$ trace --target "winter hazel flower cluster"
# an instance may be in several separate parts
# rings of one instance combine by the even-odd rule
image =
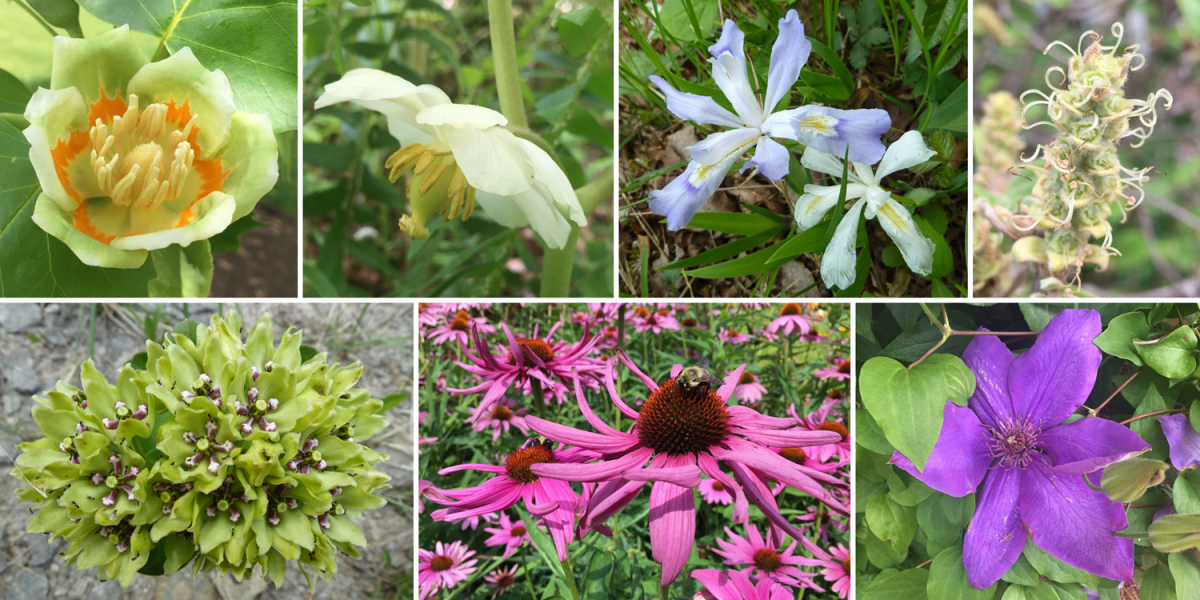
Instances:
[[[54,390],[34,398],[33,416],[45,438],[21,445],[16,476],[33,485],[17,492],[20,499],[37,504],[37,513],[27,530],[64,538],[70,544],[63,556],[78,569],[97,567],[101,579],[116,579],[127,588],[136,573],[169,575],[191,563],[193,574],[217,570],[243,580],[261,566],[261,575],[280,585],[291,560],[310,582],[313,571],[328,580],[336,571],[339,552],[357,558],[366,541],[353,521],[365,510],[381,507],[388,476],[371,466],[388,458],[361,444],[388,425],[378,413],[383,404],[355,386],[363,368],[328,364],[323,353],[302,361],[300,333],[289,330],[275,347],[270,318],[261,319],[242,342],[242,322],[232,311],[192,334],[170,333],[162,345],[148,341],[144,369],[127,364],[111,383],[88,361],[81,366],[82,388],[60,381]]]
[[[849,553],[832,536],[844,541],[849,513],[849,434],[835,411],[844,411],[844,357],[828,354],[835,346],[817,331],[826,312],[794,303],[759,310],[746,305],[693,314],[694,305],[631,306],[594,304],[553,325],[542,339],[533,323],[526,338],[499,321],[505,345],[492,345],[482,331],[491,310],[487,305],[426,305],[420,309],[429,362],[448,366],[444,374],[424,372],[432,396],[478,403],[460,410],[435,400],[440,412],[422,416],[423,433],[436,423],[423,455],[485,457],[456,464],[430,464],[428,471],[451,477],[421,484],[423,498],[436,505],[428,531],[437,531],[421,553],[421,598],[432,598],[473,578],[479,560],[461,533],[488,522],[486,546],[503,546],[503,558],[525,562],[524,543],[530,541],[544,559],[562,563],[557,576],[574,595],[573,564],[598,560],[581,554],[592,548],[623,547],[635,530],[648,534],[648,557],[661,567],[638,578],[655,580],[666,592],[683,574],[701,583],[706,598],[783,597],[802,589],[831,590],[843,599],[849,588]],[[688,568],[699,537],[721,533],[712,551],[725,569]],[[796,380],[825,399],[783,409],[779,382]],[[673,349],[676,342],[710,349],[730,370],[709,369],[709,361],[687,351],[639,349],[643,341]],[[483,580],[498,593],[523,583],[497,561]],[[445,447],[446,433],[464,430],[449,421],[456,414],[486,436],[450,438],[473,448]],[[469,322],[470,335],[449,344],[443,328]],[[715,513],[726,521],[716,532],[697,531]],[[650,367],[670,352],[681,353],[680,362]],[[772,368],[754,355],[764,351],[763,340],[769,340]],[[498,440],[512,439],[511,450],[495,454]],[[797,498],[804,498],[806,511],[796,518]],[[792,355],[798,344],[805,344],[806,359]],[[827,332],[830,338],[845,338],[845,330]],[[466,482],[470,487],[450,488],[448,481]],[[718,333],[738,330],[740,341]],[[721,360],[731,354],[747,358],[738,362]],[[636,326],[653,319],[658,328]],[[438,522],[462,524],[448,529]],[[765,414],[772,407],[782,416]]]

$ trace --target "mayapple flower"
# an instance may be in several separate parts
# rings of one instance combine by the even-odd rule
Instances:
[[[385,162],[392,182],[410,170],[413,174],[407,189],[413,215],[402,216],[399,227],[414,239],[427,239],[430,234],[425,222],[436,214],[448,220],[469,218],[477,201],[489,217],[509,228],[530,226],[552,249],[564,248],[573,222],[582,228],[587,220],[567,177],[551,156],[532,142],[519,138],[505,128],[509,120],[494,110],[478,106],[452,103],[444,92],[431,84],[417,86],[393,74],[373,69],[357,69],[325,87],[325,93],[315,102],[315,109],[346,101],[386,115],[390,132],[403,146]]]
[[[249,214],[278,178],[276,141],[267,116],[237,112],[228,80],[222,70],[208,71],[186,47],[164,60],[151,64],[134,41],[127,25],[87,40],[56,37],[50,89],[38,88],[23,114],[30,124],[23,133],[31,145],[30,158],[42,187],[32,219],[38,226],[67,245],[87,265],[112,268],[140,268],[149,251],[175,244],[186,246],[224,231],[230,223]]]
[[[270,318],[261,319],[242,342],[242,324],[234,311],[223,319],[215,317],[209,327],[198,327],[194,336],[170,334],[163,345],[148,341],[145,370],[126,365],[112,384],[88,360],[80,371],[82,389],[60,381],[55,390],[34,398],[33,416],[45,438],[21,445],[14,476],[33,485],[17,492],[19,499],[39,505],[27,531],[53,534],[70,542],[63,556],[80,570],[99,566],[101,579],[117,579],[126,588],[156,550],[166,557],[160,572],[170,575],[194,560],[193,572],[218,570],[242,580],[260,566],[264,576],[281,584],[289,561],[295,561],[307,579],[313,570],[328,580],[336,571],[339,552],[357,558],[366,538],[353,522],[364,510],[381,507],[386,501],[378,495],[390,477],[371,466],[387,457],[360,444],[388,425],[377,413],[383,404],[355,385],[362,373],[361,366],[329,365],[323,353],[302,362],[299,335],[289,330],[275,347]],[[242,414],[247,405],[264,413]]]
[[[1123,89],[1129,73],[1142,67],[1146,62],[1134,44],[1118,54],[1124,27],[1118,22],[1111,28],[1118,41],[1111,46],[1101,45],[1101,36],[1090,30],[1081,36],[1076,50],[1057,40],[1046,47],[1062,46],[1072,53],[1067,72],[1056,66],[1048,70],[1046,79],[1050,94],[1035,89],[1024,92],[1020,99],[1034,93],[1044,99],[1026,104],[1023,112],[1036,105],[1047,106],[1048,119],[1025,126],[1049,125],[1057,131],[1053,142],[1040,145],[1031,157],[1023,159],[1027,164],[1042,156],[1043,166],[1029,168],[1037,173],[1036,183],[1023,214],[1011,217],[1013,227],[1022,231],[1038,230],[1042,235],[1021,238],[1014,244],[1013,253],[1018,260],[1044,264],[1052,277],[1060,279],[1073,273],[1076,281],[1083,263],[1090,262],[1106,267],[1110,255],[1120,255],[1112,246],[1112,227],[1108,221],[1115,201],[1124,215],[1143,201],[1147,174],[1153,168],[1131,169],[1122,165],[1117,153],[1117,143],[1130,136],[1138,139],[1131,146],[1137,148],[1152,134],[1157,118],[1156,105],[1160,97],[1169,111],[1173,100],[1170,92],[1162,88],[1144,100],[1126,98]],[[1068,87],[1055,88],[1049,76],[1056,71]],[[1086,50],[1080,48],[1085,37],[1094,40]],[[1141,125],[1130,129],[1130,120],[1137,118]],[[1103,240],[1099,246],[1088,243],[1092,237]],[[1126,186],[1132,189],[1138,197],[1125,194]]]
[[[661,77],[651,75],[650,80],[665,94],[668,110],[680,119],[692,121],[699,125],[718,125],[732,129],[710,135],[688,149],[692,158],[685,172],[662,189],[650,192],[648,207],[656,214],[667,217],[668,230],[675,231],[685,227],[722,182],[736,160],[754,148],[755,155],[742,166],[741,173],[755,166],[768,179],[779,180],[789,173],[789,152],[772,138],[797,140],[812,148],[844,155],[848,147],[851,160],[874,164],[884,152],[879,137],[890,129],[891,121],[886,111],[879,109],[842,110],[813,105],[792,109],[776,110],[781,102],[790,97],[790,92],[811,52],[811,45],[795,10],[790,10],[778,23],[780,33],[773,45],[764,102],[757,98],[749,78],[750,71],[744,49],[744,35],[733,21],[726,19],[720,40],[709,48],[714,82],[732,105],[736,114],[731,113],[709,97],[678,91]]]
[[[888,147],[874,172],[866,162],[852,161],[846,186],[846,200],[863,199],[850,207],[836,229],[822,260],[821,277],[828,287],[849,288],[856,280],[856,257],[855,250],[860,214],[865,212],[867,220],[879,216],[880,225],[898,247],[909,268],[917,274],[927,275],[931,272],[935,245],[923,235],[909,212],[880,183],[883,178],[898,171],[911,168],[924,162],[937,153],[928,149],[919,131],[909,131]],[[842,186],[824,186],[809,184],[804,189],[805,193],[796,203],[795,216],[800,228],[807,229],[815,226],[836,203]],[[836,156],[811,147],[805,150],[802,160],[803,167],[841,178],[844,163]]]

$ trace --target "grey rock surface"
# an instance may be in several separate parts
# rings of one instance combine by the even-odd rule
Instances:
[[[255,303],[225,304],[98,305],[64,304],[0,304],[0,446],[9,456],[0,453],[0,600],[84,599],[91,600],[279,600],[301,598],[349,600],[395,596],[398,579],[412,578],[413,551],[412,324],[412,304],[281,304]],[[366,513],[358,524],[369,543],[360,561],[341,555],[337,574],[329,582],[315,577],[312,591],[298,569],[290,568],[283,586],[278,589],[261,579],[261,572],[242,582],[201,572],[194,580],[189,566],[169,578],[137,576],[127,590],[110,581],[99,581],[95,569],[79,571],[57,556],[67,547],[64,542],[24,531],[32,515],[27,504],[16,499],[14,491],[27,485],[9,473],[17,444],[42,437],[30,413],[32,395],[51,389],[60,378],[79,385],[79,366],[90,354],[101,372],[111,377],[136,353],[144,350],[149,329],[157,340],[185,317],[205,324],[220,310],[240,310],[244,324],[252,325],[263,313],[271,313],[277,339],[289,326],[303,329],[304,343],[328,353],[330,361],[346,364],[361,360],[365,370],[359,384],[380,398],[399,393],[408,396],[385,415],[392,424],[366,443],[391,457],[378,467],[392,477],[388,506]]]

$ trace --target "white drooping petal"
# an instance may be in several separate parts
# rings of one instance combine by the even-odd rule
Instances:
[[[686,148],[691,154],[691,161],[704,165],[713,165],[721,162],[733,155],[739,156],[754,146],[762,135],[757,128],[741,128],[713,133],[697,143]]]
[[[713,67],[713,79],[716,84],[730,102],[738,115],[748,126],[757,127],[763,122],[762,109],[751,87],[744,62],[739,62],[732,53],[727,52],[709,60]]]
[[[535,180],[544,186],[559,212],[581,227],[586,226],[586,217],[568,178],[556,162],[542,149],[528,140],[517,138],[518,142],[525,151],[535,171]]]
[[[856,265],[857,257],[855,251],[859,219],[865,203],[861,201],[855,203],[847,212],[837,227],[829,245],[826,249],[821,263],[821,276],[827,287],[834,288],[847,289],[854,284],[856,277]]]
[[[502,195],[513,195],[527,190],[533,181],[534,170],[515,136],[505,129],[494,127],[487,130],[448,128],[444,133],[451,150],[468,183],[479,190]]]
[[[434,127],[417,124],[416,114],[429,107],[450,103],[450,99],[442,90],[432,85],[415,85],[399,77],[383,71],[372,69],[357,69],[349,72],[341,79],[325,86],[325,92],[314,105],[317,109],[334,104],[348,101],[385,115],[388,119],[389,132],[403,145],[414,143],[430,143],[436,140]]]
[[[830,154],[809,147],[805,149],[801,162],[802,166],[812,170],[827,174],[840,179],[843,171],[843,164],[840,159]],[[856,183],[862,183],[862,181],[857,175],[853,169],[848,169],[848,176],[851,182]]]
[[[909,169],[930,159],[937,153],[927,147],[920,132],[913,130],[906,133],[888,147],[875,172],[877,181],[881,181],[886,176],[903,169]]]
[[[835,205],[840,194],[841,186],[824,186],[809,184],[804,187],[804,193],[798,200],[794,209],[796,222],[803,229],[808,229],[819,223],[826,213]],[[861,198],[865,192],[866,186],[855,183],[848,183],[847,188],[846,200]]]
[[[878,221],[885,231],[896,244],[910,269],[916,273],[927,277],[931,271],[935,244],[924,236],[908,211],[889,196],[877,210]]]
[[[804,34],[804,26],[799,20],[796,12],[793,8],[778,23],[780,32],[772,48],[764,106],[766,111],[771,112],[784,96],[793,86],[798,78],[802,66],[807,62],[812,46]]]
[[[869,165],[859,162],[852,162],[851,165],[852,172],[856,173],[861,181],[866,185],[871,186],[878,185],[878,179]]]
[[[418,124],[436,127],[445,126],[460,128],[486,129],[490,127],[507,125],[508,121],[501,113],[485,107],[459,104],[442,104],[423,109],[415,116]]]

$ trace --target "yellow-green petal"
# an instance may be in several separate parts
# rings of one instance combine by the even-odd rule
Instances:
[[[36,202],[33,221],[47,233],[65,243],[84,264],[97,267],[130,269],[140,267],[145,262],[148,252],[144,250],[122,250],[102,243],[82,233],[74,227],[73,218],[48,196],[42,192]]]
[[[76,87],[88,103],[95,103],[101,99],[101,88],[110,100],[120,92],[121,97],[126,99],[130,81],[139,70],[150,61],[137,46],[127,25],[95,37],[84,39],[76,39],[59,36],[54,39],[53,65],[51,76],[51,89],[60,90]]]
[[[60,90],[49,90],[40,87],[29,101],[24,116],[31,125],[22,132],[31,145],[30,158],[44,193],[66,211],[74,210],[78,202],[67,193],[56,172],[51,151],[60,141],[69,142],[72,131],[87,130],[88,105],[76,87]]]
[[[238,112],[233,115],[227,144],[222,151],[223,167],[230,172],[223,183],[223,191],[235,198],[237,207],[233,215],[234,222],[251,213],[260,199],[275,186],[278,179],[278,146],[267,115],[254,115]]]
[[[228,79],[221,70],[209,71],[197,60],[190,48],[184,47],[172,56],[159,62],[147,65],[135,74],[129,84],[129,93],[138,95],[140,106],[150,105],[152,99],[163,104],[171,100],[180,106],[187,100],[192,114],[199,117],[197,124],[200,128],[197,140],[201,148],[198,157],[206,160],[214,156],[226,142],[230,127],[230,121],[235,111],[231,89]]]

